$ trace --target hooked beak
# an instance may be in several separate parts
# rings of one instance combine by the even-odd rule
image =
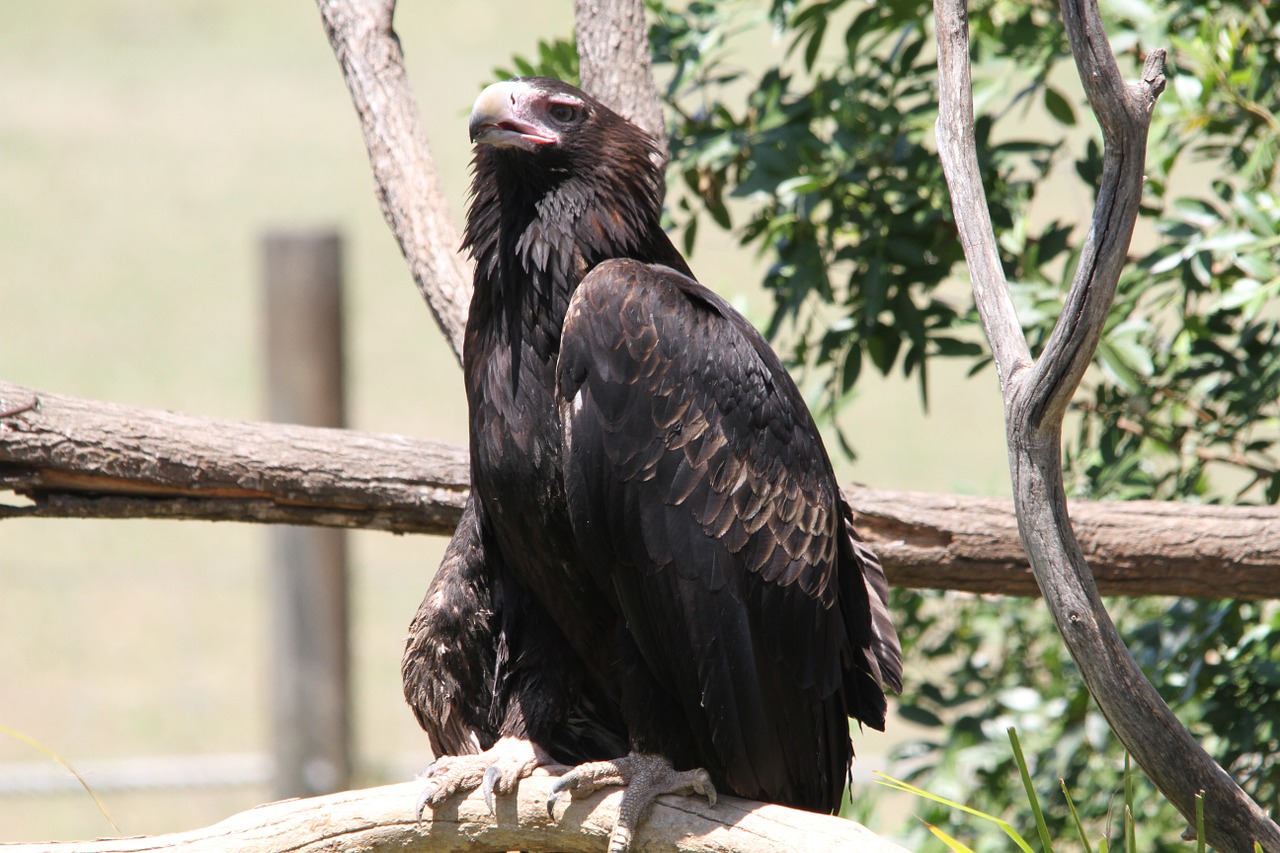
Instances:
[[[513,147],[528,151],[533,151],[558,141],[556,137],[548,134],[545,130],[523,120],[520,116],[529,94],[528,86],[519,81],[502,81],[486,87],[476,100],[470,118],[469,133],[472,143],[502,147]]]

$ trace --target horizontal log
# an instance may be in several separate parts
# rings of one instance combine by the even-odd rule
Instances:
[[[1073,526],[1101,593],[1113,596],[1165,595],[1204,598],[1266,599],[1280,597],[1280,508],[1269,506],[1221,506],[1152,501],[1072,501],[1069,508]],[[885,564],[891,583],[899,586],[1016,595],[1039,595],[1020,537],[1012,500],[846,487],[845,492],[858,517],[858,527]]]
[[[179,849],[186,853],[220,853],[227,850],[253,850],[259,853],[302,853],[338,850],[484,853],[513,850],[597,853],[604,848],[617,814],[621,791],[611,787],[557,808],[554,820],[548,816],[546,804],[553,777],[538,774],[522,782],[515,797],[498,797],[491,815],[478,791],[463,799],[451,800],[434,812],[427,810],[420,822],[413,817],[422,782],[411,782],[259,806],[202,829],[157,836],[30,844],[0,844],[0,853],[151,853]],[[656,853],[907,853],[904,849],[878,837],[856,822],[723,796],[714,808],[695,798],[663,796],[635,836],[635,849]]]
[[[455,527],[469,490],[466,452],[457,445],[339,429],[206,418],[45,393],[0,381],[0,412],[22,410],[0,419],[0,489],[9,489],[34,501],[29,507],[0,506],[0,516],[151,518],[252,521],[448,534]]]
[[[469,489],[466,449],[456,445],[397,436],[299,426],[212,419],[85,400],[0,382],[0,486],[30,499],[29,505],[0,504],[0,517],[173,518],[303,524],[440,534],[452,532]],[[1273,507],[1220,507],[1157,502],[1077,502],[1071,506],[1073,521],[1102,593],[1112,595],[1165,595],[1256,599],[1280,597],[1280,509]],[[849,487],[846,492],[858,516],[858,527],[885,563],[891,583],[899,586],[1016,595],[1039,594],[1020,542],[1011,500]]]

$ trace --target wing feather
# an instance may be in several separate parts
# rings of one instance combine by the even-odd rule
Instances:
[[[578,549],[601,585],[613,592],[628,630],[650,670],[684,712],[705,764],[741,794],[827,811],[837,806],[851,756],[847,715],[882,728],[884,705],[880,644],[897,645],[885,612],[873,613],[879,563],[860,561],[846,538],[852,534],[828,458],[801,396],[768,345],[742,317],[714,294],[669,268],[616,259],[600,265],[582,281],[570,304],[563,330],[559,368],[562,425],[565,431],[564,477]]]

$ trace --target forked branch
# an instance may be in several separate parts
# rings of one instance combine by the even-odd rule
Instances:
[[[1190,822],[1194,821],[1196,792],[1204,791],[1207,841],[1220,850],[1248,853],[1256,840],[1268,851],[1280,851],[1280,830],[1188,733],[1137,667],[1107,614],[1068,518],[1061,466],[1061,424],[1066,408],[1092,358],[1125,260],[1140,201],[1147,134],[1154,103],[1164,86],[1163,51],[1152,51],[1136,84],[1124,83],[1107,41],[1096,4],[1087,0],[1062,0],[1062,14],[1081,79],[1103,131],[1104,167],[1094,214],[1076,274],[1057,324],[1042,355],[1032,363],[1000,268],[995,240],[978,176],[970,80],[967,16],[964,0],[935,0],[940,80],[939,146],[973,282],[974,295],[996,360],[1005,407],[1011,471],[1019,528],[1037,583],[1086,684],[1121,742],[1160,790]]]

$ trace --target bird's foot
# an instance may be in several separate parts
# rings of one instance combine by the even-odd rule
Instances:
[[[549,813],[553,818],[555,805],[566,790],[574,797],[586,796],[607,785],[620,785],[626,788],[615,825],[611,834],[608,849],[609,853],[625,853],[629,850],[636,829],[647,816],[655,799],[662,794],[703,795],[714,807],[717,795],[707,770],[676,771],[668,760],[660,756],[633,752],[627,756],[613,760],[587,763],[577,766],[554,783],[547,804]]]
[[[417,802],[416,813],[419,821],[426,807],[436,808],[456,793],[480,787],[490,812],[494,811],[494,794],[504,795],[514,790],[520,779],[528,777],[537,767],[553,764],[552,758],[546,752],[529,740],[510,737],[504,737],[483,753],[454,756],[442,756],[431,763],[418,778],[427,782]]]

